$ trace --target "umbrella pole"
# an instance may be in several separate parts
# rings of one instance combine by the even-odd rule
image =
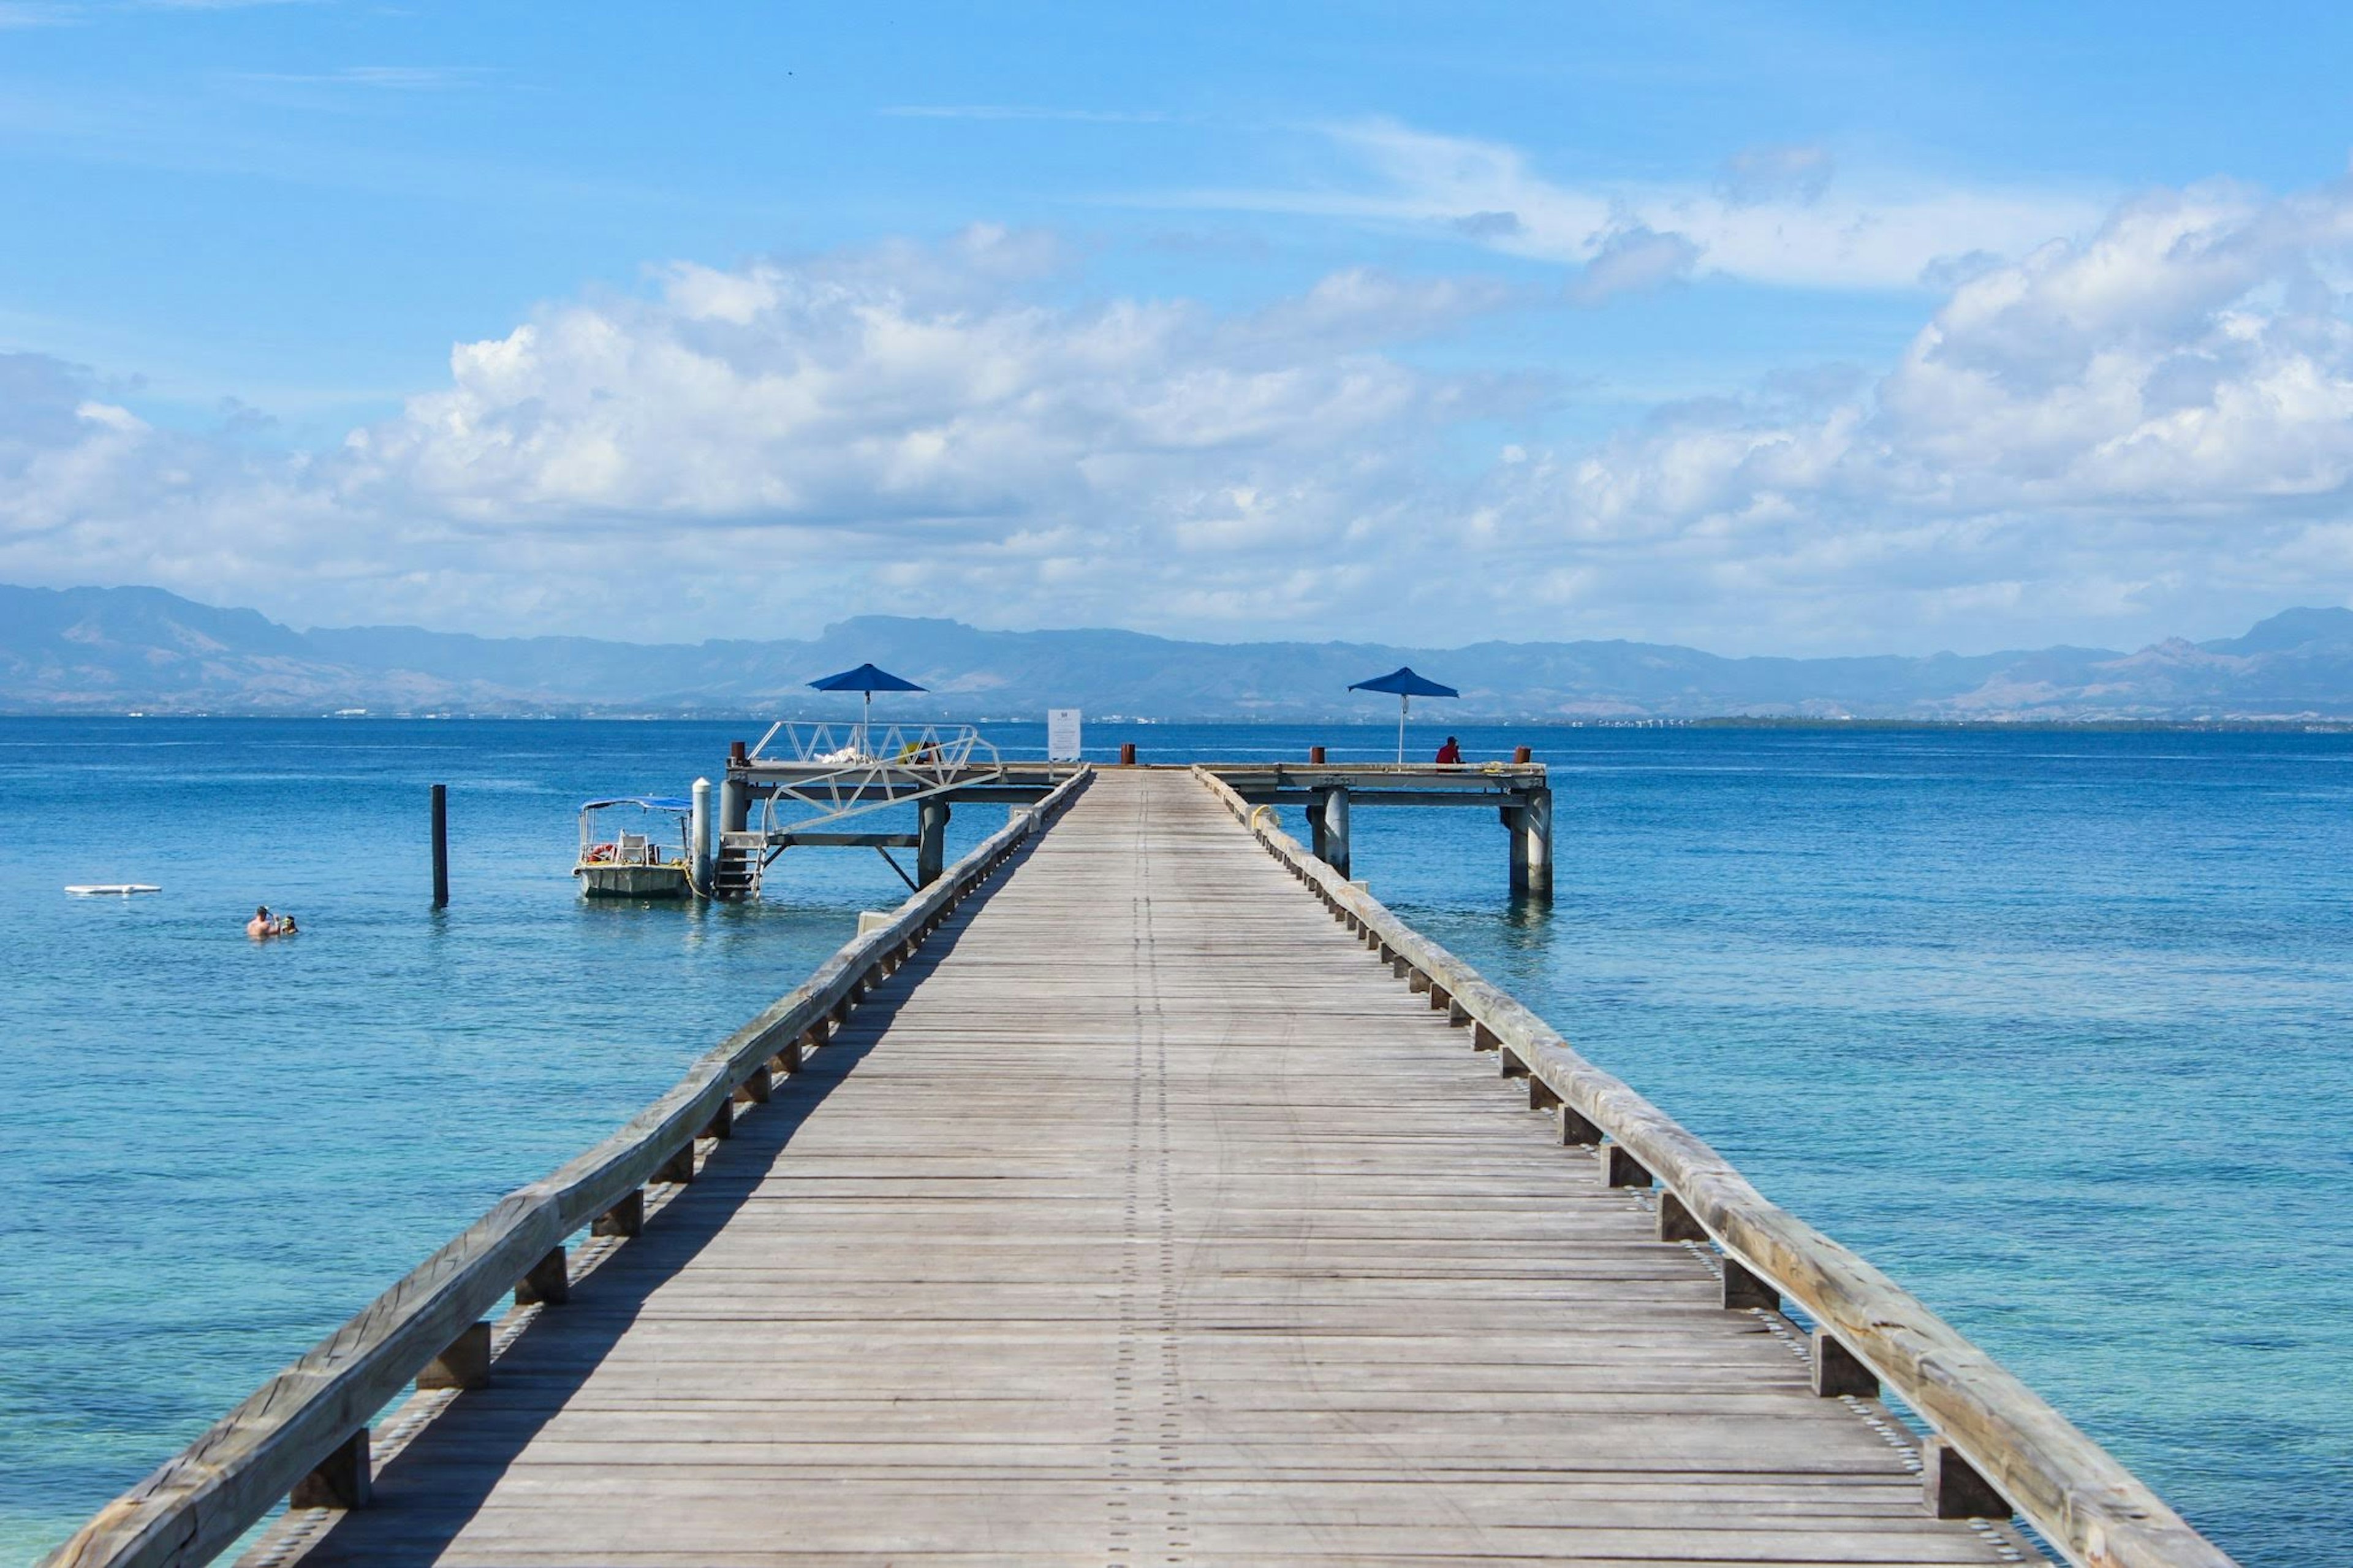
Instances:
[[[1398,736],[1397,764],[1401,768],[1403,764],[1404,742],[1407,716],[1409,707],[1409,694],[1400,692],[1400,717]]]
[[[873,754],[871,743],[871,718],[872,692],[869,690],[863,693],[863,707],[859,743],[861,759],[871,760]]]

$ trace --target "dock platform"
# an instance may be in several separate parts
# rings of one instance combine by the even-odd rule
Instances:
[[[496,1210],[416,1294],[345,1333],[386,1340],[492,1246],[513,1263],[607,1204],[606,1237],[538,1268],[498,1329],[495,1353],[396,1410],[341,1482],[311,1480],[291,1511],[245,1558],[255,1565],[566,1565],[1009,1564],[1987,1564],[2044,1561],[1984,1475],[2016,1491],[2072,1466],[2093,1543],[2066,1550],[2081,1563],[2228,1564],[2122,1472],[2048,1440],[2015,1470],[1985,1445],[1973,1468],[1891,1416],[1861,1363],[1808,1336],[1696,1221],[1745,1239],[1696,1164],[1670,1190],[1670,1145],[1593,1131],[1610,1108],[1563,1078],[1550,1047],[1509,1031],[1475,983],[1367,917],[1238,819],[1248,808],[1203,775],[1108,769],[1079,783],[1056,825],[1002,850],[964,895],[874,937],[888,963],[796,993],[723,1058],[754,1070],[640,1118],[648,1148],[684,1129],[687,1164],[651,1168],[601,1151],[510,1202],[569,1203],[551,1229],[506,1244]],[[227,1424],[210,1440],[100,1519],[54,1563],[176,1562],[124,1544],[259,1450]],[[1851,1340],[1898,1373],[1871,1325],[1901,1330],[1956,1383],[1977,1374],[1854,1276],[1842,1287],[1866,1308]],[[2111,1525],[2111,1509],[2136,1510],[2155,1546]],[[2040,1402],[2001,1415],[2033,1438]],[[435,1323],[445,1339],[477,1310],[462,1303]]]

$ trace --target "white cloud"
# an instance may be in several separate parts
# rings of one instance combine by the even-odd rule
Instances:
[[[2053,243],[1964,281],[1874,385],[1823,403],[1786,383],[1783,395],[1677,408],[1586,451],[1554,453],[1510,476],[1497,508],[1525,547],[1546,539],[1683,564],[1695,595],[1746,598],[1789,632],[1834,614],[1894,637],[1919,619],[2128,620],[2195,606],[2201,598],[2342,596],[2353,531],[2353,335],[2341,281],[2353,229],[2353,192],[2333,187],[2280,202],[2217,186],[2147,195],[2125,205],[2083,243]],[[2312,582],[2318,563],[2337,580]]]
[[[1299,615],[1348,620],[1377,558],[1419,548],[1403,504],[1441,431],[1489,395],[1477,383],[1411,370],[1377,349],[1511,298],[1499,287],[1348,269],[1253,312],[1220,313],[1184,300],[1041,304],[1062,258],[1043,237],[978,227],[937,248],[905,246],[722,270],[685,264],[664,269],[652,298],[595,298],[550,307],[504,335],[453,349],[449,382],[326,454],[259,462],[224,439],[148,431],[114,421],[85,378],[47,364],[41,424],[0,522],[0,577],[154,581],[216,598],[241,595],[303,620],[426,618],[657,633],[806,629],[855,607],[957,613],[988,620],[1093,618],[1174,627],[1205,616],[1240,629]],[[265,540],[281,586],[256,595],[248,550]]]
[[[1619,294],[1646,290],[1689,275],[1700,255],[1700,247],[1680,233],[1658,233],[1638,223],[1614,230],[1602,237],[1592,257],[1570,285],[1569,297],[1577,303],[1593,306]]]
[[[1810,202],[1820,197],[1827,189],[1836,163],[1827,148],[1812,144],[1760,144],[1741,149],[1726,160],[1717,186],[1722,193],[1736,203],[1749,204],[1787,195]]]
[[[1345,269],[1256,309],[1076,294],[1066,253],[1045,236],[977,227],[947,243],[659,272],[649,294],[554,303],[504,334],[454,349],[448,381],[326,454],[259,452],[251,430],[195,433],[142,423],[134,398],[49,359],[0,357],[0,579],[151,582],[310,622],[412,619],[472,627],[684,636],[801,631],[850,610],[959,615],[994,624],[1113,623],[1212,636],[1648,636],[1746,650],[2102,640],[2209,627],[2353,588],[2353,192],[2334,186],[2280,200],[2219,185],[2137,197],[2077,239],[1972,266],[1892,363],[1792,368],[1743,395],[1671,406],[1595,441],[1546,441],[1525,385],[1420,363],[1400,345],[1529,300],[1503,284]],[[1628,288],[1675,275],[1671,237],[1619,224]]]
[[[1293,213],[1435,226],[1513,255],[1584,266],[1596,260],[1613,236],[1638,228],[1683,237],[1696,248],[1695,272],[1779,286],[1914,289],[1930,268],[1979,251],[2012,259],[2052,239],[2081,232],[2097,224],[2103,205],[2076,194],[2031,189],[1971,188],[1913,177],[1831,181],[1829,153],[1811,148],[1758,148],[1735,155],[1725,179],[1709,185],[1573,185],[1536,174],[1523,151],[1503,143],[1430,133],[1384,120],[1329,128],[1329,138],[1362,174],[1357,188],[1194,192],[1165,199],[1180,205]]]

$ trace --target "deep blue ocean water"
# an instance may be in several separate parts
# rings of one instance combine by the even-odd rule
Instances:
[[[1556,770],[1557,891],[1548,910],[1509,897],[1503,831],[1491,810],[1357,811],[1354,874],[1735,1160],[1767,1194],[1872,1258],[2036,1386],[2250,1566],[2353,1562],[2353,1258],[2337,1219],[2352,1195],[2353,739],[2334,735],[1461,728],[1473,760],[1525,741]],[[26,1563],[511,1188],[599,1138],[904,889],[870,852],[794,851],[756,906],[678,909],[586,905],[568,876],[577,802],[605,791],[677,791],[718,765],[742,724],[0,720],[0,1566]],[[1092,725],[1091,755],[1134,739],[1146,759],[1387,756],[1384,729]],[[453,904],[428,910],[425,786],[451,786]],[[253,945],[238,927],[261,900],[302,917],[302,937]],[[159,882],[163,894],[125,901],[68,899],[66,882]],[[959,852],[1005,819],[976,806],[954,821]],[[997,726],[1008,754],[1039,754],[1043,727]]]

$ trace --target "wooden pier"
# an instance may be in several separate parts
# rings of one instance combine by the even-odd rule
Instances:
[[[1994,1563],[2042,1561],[2012,1507],[2078,1564],[2226,1568],[2229,1561],[2055,1413],[1871,1267],[1764,1200],[1707,1148],[1274,827],[1209,773],[1118,769],[1071,779],[860,939],[604,1145],[511,1198],[58,1551],[56,1566],[205,1562],[291,1490],[298,1504],[248,1552],[254,1564],[683,1564]],[[1882,1378],[1936,1428],[1924,1441],[1878,1401]],[[370,1436],[364,1425],[421,1372],[419,1389]]]
[[[1351,876],[1351,811],[1357,806],[1480,807],[1495,810],[1507,834],[1509,889],[1547,899],[1553,889],[1553,800],[1547,768],[1522,747],[1514,761],[1476,763],[1334,764],[1315,746],[1309,763],[1213,763],[1208,771],[1248,804],[1300,807],[1307,817],[1313,853],[1344,878]],[[997,763],[900,773],[882,768],[849,785],[829,783],[827,805],[913,804],[920,807],[916,831],[803,832],[754,829],[751,819],[757,804],[839,777],[839,766],[749,756],[739,742],[731,750],[723,776],[714,878],[708,879],[723,898],[756,892],[761,879],[754,868],[798,845],[917,849],[916,887],[928,886],[944,870],[946,829],[956,805],[1035,803],[1079,771],[1083,764],[1031,762]]]

